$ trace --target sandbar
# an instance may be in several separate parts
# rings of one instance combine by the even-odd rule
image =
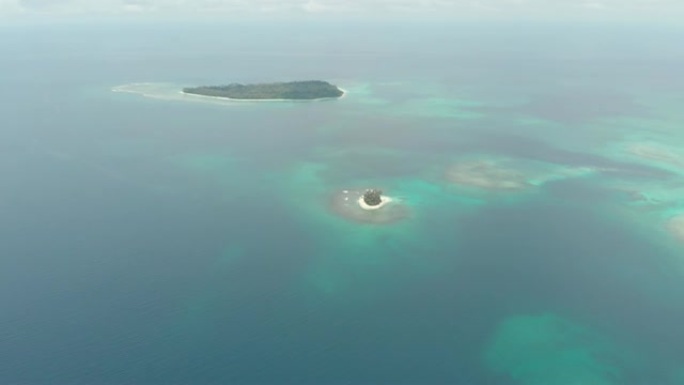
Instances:
[[[633,155],[648,160],[665,163],[676,167],[680,167],[684,166],[684,158],[679,154],[671,149],[664,146],[650,143],[639,143],[641,144],[636,144],[629,147],[629,152]]]
[[[462,162],[447,169],[445,177],[451,183],[483,189],[492,190],[521,190],[530,186],[526,179],[524,174],[519,171],[499,164],[499,162],[487,160]]]

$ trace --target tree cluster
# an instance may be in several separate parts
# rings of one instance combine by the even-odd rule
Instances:
[[[369,189],[364,193],[363,198],[364,201],[367,205],[372,206],[376,206],[382,203],[381,194],[382,196],[382,191],[378,189]]]
[[[257,84],[245,85],[236,83],[222,86],[203,86],[191,88],[184,88],[182,92],[206,96],[223,97],[237,99],[288,99],[301,100],[340,97],[343,93],[340,89],[327,82],[314,80],[312,81],[301,81]]]

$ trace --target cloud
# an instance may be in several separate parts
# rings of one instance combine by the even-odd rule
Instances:
[[[327,2],[319,0],[309,0],[304,3],[299,7],[306,12],[314,13],[327,12],[344,11],[346,10],[344,6],[339,4],[335,4],[329,1]]]
[[[359,15],[372,18],[385,18],[394,16],[456,18],[497,14],[509,17],[519,17],[529,15],[543,15],[549,17],[562,18],[574,15],[595,14],[599,12],[608,15],[630,15],[634,17],[647,17],[653,15],[670,15],[684,17],[684,1],[678,0],[0,0],[0,17],[18,14],[38,14],[46,16],[77,15],[117,15],[133,13],[153,16],[176,15],[194,16],[207,15],[233,17],[266,14],[276,17],[286,17],[311,14],[335,17],[349,15]]]
[[[20,5],[18,0],[0,0],[0,15],[5,14],[19,13],[22,9],[21,5]]]

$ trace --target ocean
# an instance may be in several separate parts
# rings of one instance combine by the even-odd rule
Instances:
[[[684,384],[684,203],[684,137],[682,27],[652,24],[436,23],[307,22],[293,23],[104,23],[0,26],[0,117],[0,383],[21,385],[132,384],[512,384]],[[341,100],[247,103],[184,97],[177,92],[184,86],[324,79],[348,91]],[[361,211],[354,202],[365,188],[381,188],[394,202],[376,212]]]

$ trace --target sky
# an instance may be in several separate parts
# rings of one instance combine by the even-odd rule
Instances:
[[[195,18],[204,17],[241,18],[248,17],[285,19],[301,17],[386,19],[397,18],[437,18],[442,19],[515,18],[524,17],[546,19],[584,18],[589,19],[664,19],[684,20],[684,0],[0,0],[0,18],[6,19],[29,18],[81,18],[107,16],[137,18],[154,18],[177,17]]]

